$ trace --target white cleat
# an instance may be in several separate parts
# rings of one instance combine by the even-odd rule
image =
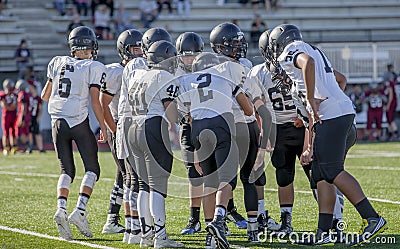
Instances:
[[[86,217],[87,213],[88,212],[84,211],[78,209],[74,209],[74,210],[70,216],[69,217],[69,222],[77,227],[81,234],[82,234],[87,237],[92,238],[93,236],[91,231],[89,227],[89,223]]]
[[[277,223],[273,218],[269,217],[268,218],[267,225],[267,229],[271,231],[277,231],[281,228],[281,224]]]
[[[72,234],[69,226],[68,219],[68,215],[66,210],[59,208],[55,214],[53,219],[57,225],[57,228],[60,235],[60,237],[64,238],[66,240],[72,240]]]
[[[147,236],[142,236],[140,242],[140,247],[153,247],[154,243],[154,234],[153,232],[149,232]]]
[[[124,232],[124,234],[122,242],[124,243],[128,243],[130,235],[130,233]]]
[[[184,244],[179,242],[177,242],[169,238],[168,234],[165,234],[159,237],[156,237],[154,240],[154,248],[180,248],[184,247]]]
[[[116,234],[123,233],[125,232],[125,228],[120,224],[119,225],[120,216],[117,214],[108,214],[107,222],[106,223],[103,227],[102,234]]]
[[[126,243],[131,244],[140,244],[141,238],[141,232],[140,232],[137,234],[130,233],[128,242]]]

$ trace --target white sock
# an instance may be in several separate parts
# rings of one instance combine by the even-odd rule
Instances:
[[[226,213],[226,208],[225,208],[221,206],[216,206],[214,214],[214,219],[216,216],[220,216],[225,217]]]
[[[131,220],[132,220],[131,224],[131,228],[132,234],[134,231],[138,231],[139,230],[140,232],[140,223],[138,218],[134,217],[131,216]]]
[[[344,202],[344,198],[342,193],[336,187],[336,200],[334,208],[334,212],[333,215],[334,219],[337,219],[342,220],[343,216]]]
[[[292,207],[280,207],[281,214],[283,212],[289,212],[291,215],[292,211]]]
[[[77,208],[84,211],[86,210],[86,207],[90,196],[86,195],[88,194],[80,193],[78,199],[77,204]]]
[[[62,209],[66,210],[67,200],[65,197],[59,197],[57,200],[57,204],[58,208],[62,208]]]
[[[150,211],[152,216],[154,220],[155,236],[158,237],[162,236],[166,233],[165,224],[165,216],[166,218],[165,211],[165,198],[159,193],[151,190],[150,195]]]
[[[129,215],[125,215],[125,224],[126,232],[131,232],[131,228],[130,230],[132,219],[131,221],[131,216]]]
[[[138,212],[143,237],[147,235],[151,232],[152,218],[149,207],[149,196],[150,196],[149,192],[144,191],[140,190],[138,196]]]
[[[258,199],[258,209],[257,216],[261,215],[259,214],[264,214],[265,212],[265,206],[264,208],[265,203],[264,199],[260,199],[259,201]]]

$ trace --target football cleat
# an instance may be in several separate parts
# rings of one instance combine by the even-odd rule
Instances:
[[[247,222],[245,218],[241,215],[238,213],[236,208],[234,208],[229,212],[228,212],[226,217],[228,222],[233,222],[238,229],[247,229]]]
[[[141,231],[139,230],[135,231],[133,231],[133,232],[129,234],[129,238],[127,243],[130,244],[140,244],[141,238]]]
[[[282,212],[281,215],[281,221],[282,223],[280,227],[276,232],[276,236],[283,237],[289,236],[294,231],[292,226],[291,223],[292,214],[288,212]]]
[[[61,208],[59,208],[55,214],[53,219],[57,225],[57,228],[59,232],[60,236],[66,240],[72,240],[72,234],[69,226],[68,219],[68,215],[66,210]]]
[[[168,234],[165,233],[165,234],[159,237],[155,237],[154,242],[154,248],[180,248],[184,247],[184,244],[179,242],[177,242],[169,238]]]
[[[148,235],[143,236],[142,234],[140,242],[140,247],[153,247],[154,245],[154,235],[153,231],[151,231],[146,234]]]
[[[205,249],[215,249],[216,247],[216,243],[215,239],[212,235],[211,233],[207,233],[206,236],[206,242]]]
[[[82,210],[76,209],[74,209],[74,210],[69,217],[69,222],[77,227],[81,234],[92,239],[93,235],[89,227],[89,223],[86,217],[87,213],[87,212]]]
[[[373,218],[363,219],[363,225],[359,235],[356,237],[354,241],[349,244],[351,246],[358,246],[364,243],[368,242],[377,235],[387,229],[387,224],[386,220],[382,217],[381,216],[377,218]]]
[[[258,235],[258,223],[256,222],[248,222],[247,225],[247,229],[248,241],[251,242],[259,242]]]
[[[124,234],[122,242],[124,243],[128,243],[130,237],[130,233],[125,231]]]
[[[224,218],[221,216],[216,216],[216,218],[211,222],[207,225],[206,230],[207,232],[211,233],[216,240],[217,244],[217,248],[222,249],[228,249],[229,247],[229,243],[227,239],[226,240],[225,229],[225,225],[224,227],[225,222]]]
[[[190,218],[187,225],[181,232],[182,235],[188,234],[192,234],[196,233],[201,232],[201,225],[200,221],[196,220],[192,217],[190,217]]]
[[[257,217],[258,227],[259,232],[264,232],[265,230],[266,229],[272,231],[277,231],[280,229],[281,225],[282,224],[277,223],[274,219],[269,216],[268,215],[268,211],[265,211],[265,213],[262,213]]]
[[[108,214],[107,220],[105,225],[103,227],[102,234],[114,234],[123,233],[125,232],[125,228],[120,224],[119,223],[120,219],[121,219],[119,215],[117,214]]]

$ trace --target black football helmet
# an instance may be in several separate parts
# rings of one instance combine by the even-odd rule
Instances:
[[[15,88],[15,82],[13,80],[9,79],[5,79],[3,82],[3,90],[10,92],[12,92]]]
[[[146,58],[147,56],[147,52],[152,44],[157,41],[166,40],[164,41],[172,42],[171,36],[170,35],[165,29],[161,28],[150,28],[152,29],[148,29],[143,35],[142,40],[142,45],[141,43],[143,53]]]
[[[129,60],[133,58],[137,57],[137,55],[131,53],[129,50],[130,47],[141,47],[141,42],[143,35],[141,32],[135,29],[128,29],[130,30],[126,30],[120,34],[117,40],[117,50],[119,54],[120,57],[124,60]]]
[[[179,35],[176,41],[176,47],[179,55],[194,55],[194,54],[202,52],[204,49],[204,44],[203,40],[199,34],[192,32],[186,32]]]
[[[219,64],[220,64],[220,61],[217,55],[213,53],[205,52],[198,54],[195,58],[192,63],[192,71],[194,72],[203,70]]]
[[[272,51],[270,50],[269,43],[269,37],[272,30],[270,29],[262,33],[259,39],[259,50],[263,57],[265,62],[266,62],[268,67],[272,60]]]
[[[281,24],[283,25],[279,25],[272,30],[270,34],[269,41],[270,47],[273,53],[273,57],[276,59],[281,55],[285,47],[289,44],[295,41],[303,41],[302,36],[300,31],[295,25],[289,24]]]
[[[162,69],[174,74],[177,66],[176,55],[177,57],[177,51],[175,47],[172,43],[168,41],[163,40],[161,41],[157,41],[152,44],[149,48],[147,52],[147,59],[149,67],[158,69]]]
[[[239,27],[232,23],[226,22],[220,24],[213,28],[210,34],[210,44],[214,52],[218,54],[221,54],[237,59],[246,57],[248,45],[244,36],[244,34]]]
[[[74,51],[81,50],[86,50],[91,49],[92,51],[92,56],[93,60],[97,59],[98,46],[98,42],[95,33],[90,27],[84,26],[74,28],[69,35],[68,42],[70,49],[72,57],[74,52]]]

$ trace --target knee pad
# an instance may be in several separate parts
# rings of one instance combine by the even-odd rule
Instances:
[[[342,172],[345,169],[342,167],[325,167],[327,168],[322,171],[324,172],[322,172],[325,179],[328,183],[333,184],[334,179],[336,178],[338,174]]]
[[[276,178],[278,186],[283,187],[287,186],[293,182],[294,180],[294,168],[278,168],[280,169],[276,169]]]
[[[260,176],[255,182],[255,185],[258,186],[265,186],[266,184],[266,175],[264,171]]]
[[[92,189],[93,189],[95,184],[97,180],[98,179],[96,174],[94,172],[88,171],[87,171],[84,176],[82,181],[81,186],[86,186]]]
[[[125,202],[129,202],[130,200],[129,201],[130,195],[130,188],[128,188],[125,184],[123,188],[124,189],[123,192],[123,201]]]
[[[69,175],[65,174],[61,174],[59,178],[57,188],[60,189],[60,188],[64,188],[69,190],[70,188],[70,184],[72,181],[72,179]]]

